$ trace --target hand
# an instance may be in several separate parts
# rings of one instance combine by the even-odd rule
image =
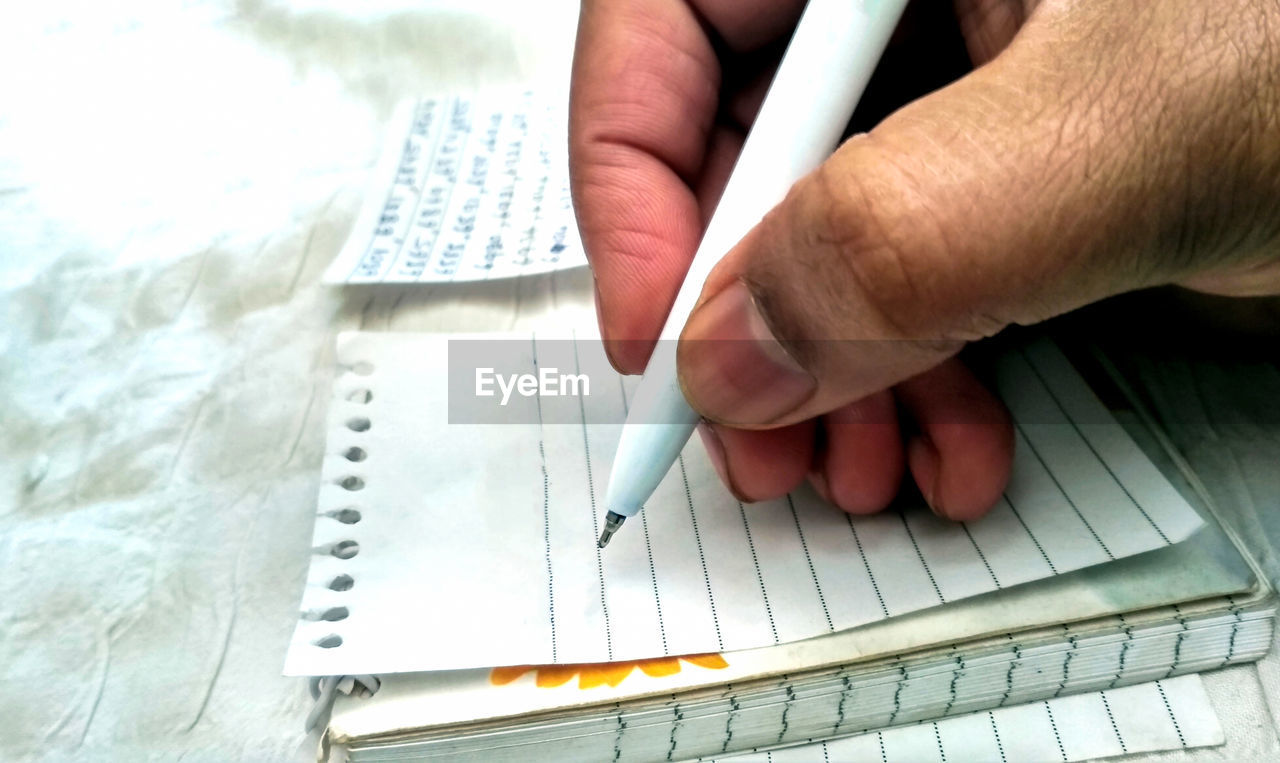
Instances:
[[[1114,294],[1169,282],[1224,295],[1280,293],[1280,7],[1272,0],[1093,0],[956,0],[956,17],[975,71],[899,109],[869,132],[851,138],[744,238],[713,271],[681,340],[680,375],[687,398],[713,425],[702,430],[723,477],[740,499],[757,500],[780,495],[808,475],[822,493],[849,512],[878,511],[894,496],[905,465],[936,512],[959,520],[977,516],[997,500],[1007,479],[1013,440],[1005,410],[953,356],[964,344],[1012,325],[1033,323]],[[801,2],[589,0],[583,4],[574,69],[570,134],[571,170],[580,226],[596,277],[601,325],[614,363],[621,371],[640,372],[768,81],[771,56],[793,28]],[[897,410],[908,413],[918,431],[904,442]]]

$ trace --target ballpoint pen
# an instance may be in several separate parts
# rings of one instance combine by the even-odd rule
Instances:
[[[805,8],[667,318],[626,419],[607,487],[605,528],[597,544],[603,549],[628,517],[638,513],[675,462],[699,420],[683,396],[676,375],[676,343],[711,269],[786,193],[793,184],[831,155],[889,40],[907,0],[810,0]]]

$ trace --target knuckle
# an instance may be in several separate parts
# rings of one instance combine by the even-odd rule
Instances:
[[[898,159],[892,150],[874,142],[871,136],[861,136],[847,143],[836,156],[798,183],[779,206],[766,217],[747,279],[774,334],[800,356],[809,354],[795,346],[801,340],[884,340],[907,343],[898,351],[933,356],[954,354],[964,342],[991,335],[1008,325],[1001,300],[983,280],[972,245],[966,200],[931,186],[928,171]]]
[[[946,303],[939,291],[941,265],[950,259],[946,231],[907,176],[877,155],[875,184],[859,176],[858,167],[870,162],[829,163],[813,176],[813,211],[800,230],[799,249],[818,275],[814,282],[826,291],[824,302],[832,306],[840,325],[865,327],[883,338],[933,341],[950,326],[937,309]]]

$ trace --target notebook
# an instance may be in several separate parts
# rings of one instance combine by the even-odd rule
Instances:
[[[357,758],[404,755],[497,759],[549,754],[564,759],[685,759],[838,737],[862,731],[1164,678],[1260,657],[1269,645],[1274,607],[1271,591],[1203,506],[1199,512],[1126,433],[1052,343],[1042,340],[1012,348],[997,362],[997,387],[1017,421],[1017,456],[1011,485],[989,518],[964,525],[945,522],[914,504],[871,517],[847,517],[804,489],[776,501],[744,507],[724,491],[698,445],[688,447],[637,523],[602,552],[595,547],[600,508],[596,503],[634,384],[611,371],[596,338],[347,334],[339,337],[339,362],[311,567],[285,672],[313,676],[379,676],[373,697],[338,697],[326,739]]]
[[[800,763],[806,761],[854,761],[879,760],[888,763],[922,763],[928,761],[1014,761],[1037,760],[1078,761],[1139,753],[1210,746],[1223,743],[1224,735],[1198,676],[1191,675],[1118,689],[1051,699],[1014,707],[1005,707],[929,722],[874,731],[817,743],[708,759],[748,763]]]

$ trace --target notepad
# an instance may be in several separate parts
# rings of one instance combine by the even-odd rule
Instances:
[[[1199,677],[1191,675],[1108,691],[1051,699],[1019,706],[999,708],[958,717],[871,732],[814,744],[705,760],[721,760],[734,763],[801,763],[805,761],[884,761],[888,763],[920,763],[924,761],[1077,761],[1164,750],[1184,749],[1222,744],[1225,737]]]
[[[1133,443],[1052,344],[1044,341],[1013,351],[998,363],[998,386],[1017,423],[1015,475],[998,506],[983,520],[959,525],[937,518],[921,506],[906,506],[871,517],[850,517],[803,488],[780,500],[742,506],[721,485],[698,442],[691,443],[641,515],[603,551],[596,548],[601,494],[633,384],[610,371],[598,339],[506,338],[524,349],[506,359],[513,368],[573,370],[594,380],[590,394],[515,398],[514,425],[449,423],[461,416],[460,400],[450,401],[449,337],[424,335],[346,334],[339,339],[338,358],[344,370],[336,381],[311,565],[299,623],[286,661],[287,674],[363,674],[531,664],[600,662],[749,649],[807,639],[1120,559],[1179,542],[1201,527],[1200,518]]]
[[[382,154],[371,176],[360,213],[344,247],[324,276],[328,283],[434,283],[485,280],[540,273],[587,264],[571,208],[567,167],[566,99],[501,92],[428,98],[402,103],[391,117]]]

